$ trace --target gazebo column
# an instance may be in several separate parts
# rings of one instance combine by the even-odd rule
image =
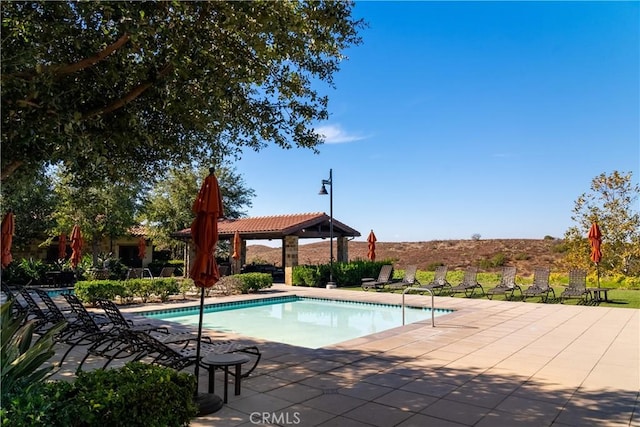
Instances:
[[[292,276],[293,268],[298,265],[298,236],[288,235],[290,236],[284,236],[283,243],[283,264],[285,276],[285,284],[289,285],[293,284]]]
[[[337,238],[337,262],[344,262],[344,263],[348,262],[348,238],[343,236]]]

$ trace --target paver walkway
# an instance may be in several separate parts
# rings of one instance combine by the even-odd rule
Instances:
[[[316,350],[256,340],[263,353],[263,359],[253,375],[243,381],[241,396],[230,394],[228,403],[219,412],[194,419],[191,426],[225,426],[286,425],[339,427],[362,426],[443,426],[581,426],[640,426],[640,310],[553,304],[540,304],[443,297],[435,297],[436,308],[454,308],[455,313],[437,318],[433,329],[429,320]],[[258,297],[273,296],[273,292],[385,303],[401,303],[401,294],[303,288],[275,285],[272,292],[260,293]],[[431,297],[409,294],[407,302],[428,306]],[[206,303],[257,297],[245,295],[211,299]],[[206,392],[207,380],[205,371],[201,373],[200,390]],[[221,333],[212,333],[217,339]]]

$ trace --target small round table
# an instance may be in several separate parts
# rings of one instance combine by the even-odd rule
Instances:
[[[224,389],[223,402],[227,404],[229,372],[229,366],[235,366],[235,371],[233,374],[235,378],[235,383],[234,394],[239,396],[241,388],[241,365],[250,361],[249,357],[245,355],[237,353],[227,353],[223,354],[209,354],[204,356],[201,363],[205,366],[209,374],[209,378],[208,393],[214,393],[214,380],[215,370],[221,367],[224,371]]]

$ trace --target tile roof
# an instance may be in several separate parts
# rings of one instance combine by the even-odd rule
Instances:
[[[221,219],[218,224],[219,239],[231,239],[237,230],[243,239],[264,239],[281,238],[288,235],[295,235],[301,238],[325,238],[329,236],[330,217],[324,213],[308,213],[233,219]],[[353,237],[361,236],[358,231],[334,219],[333,224],[333,233],[334,237],[342,236]],[[190,238],[190,229],[185,229],[172,234],[174,237],[183,239]]]

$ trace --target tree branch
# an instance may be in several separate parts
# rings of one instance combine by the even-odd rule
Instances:
[[[168,62],[156,76],[156,78],[142,83],[131,90],[121,98],[116,100],[101,108],[91,111],[83,116],[83,119],[87,119],[93,117],[110,113],[123,107],[127,104],[133,101],[157,82],[167,76],[173,69],[173,65]]]
[[[126,33],[113,43],[102,50],[95,55],[72,64],[54,65],[43,67],[43,72],[51,72],[57,79],[92,66],[103,60],[128,42],[130,38],[130,34]],[[2,76],[2,80],[17,77],[30,79],[34,77],[39,73],[33,69],[32,70],[20,72]]]
[[[5,168],[3,168],[0,174],[0,181],[3,181],[14,173],[19,167],[23,165],[24,162],[21,160],[15,160],[7,165]]]

